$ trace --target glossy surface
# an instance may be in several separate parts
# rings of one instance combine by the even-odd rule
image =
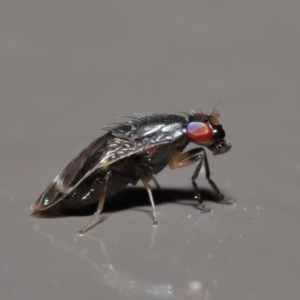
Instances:
[[[137,299],[208,300],[299,299],[300,200],[299,63],[300,35],[299,1],[208,1],[161,1],[28,1],[2,1],[0,12],[0,86],[1,90],[0,129],[0,184],[0,299],[50,300],[57,299],[88,300],[111,299],[118,300]],[[154,190],[160,222],[156,230],[152,228],[148,197],[142,186],[124,189],[117,198],[112,199],[99,219],[99,224],[85,236],[78,238],[75,233],[91,215],[54,216],[48,219],[32,217],[29,206],[59,171],[98,135],[104,123],[124,121],[115,117],[133,113],[174,112],[201,109],[209,114],[220,99],[224,99],[217,107],[228,138],[234,145],[226,155],[214,157],[208,153],[213,178],[225,194],[236,201],[236,206],[226,206],[211,202],[212,213],[202,214],[197,210],[189,180],[195,168],[189,167],[174,171],[162,170],[157,179],[162,187],[161,196]],[[207,187],[201,175],[200,187]],[[205,199],[213,199],[212,194],[206,193]]]
[[[188,124],[187,129],[187,135],[193,140],[201,142],[204,141],[209,141],[211,140],[213,136],[213,132],[212,128],[208,125],[204,123],[196,122],[192,122]]]

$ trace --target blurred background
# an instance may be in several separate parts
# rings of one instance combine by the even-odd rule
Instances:
[[[297,299],[300,273],[299,251],[300,207],[299,199],[300,165],[299,99],[300,89],[300,1],[220,1],[141,1],[136,0],[68,1],[12,1],[2,0],[0,12],[0,137],[1,194],[0,209],[0,283],[1,299],[169,299]],[[193,110],[210,113],[219,101],[217,109],[221,114],[221,122],[233,146],[230,152],[215,158],[209,154],[212,177],[224,193],[236,202],[236,206],[227,206],[212,202],[207,203],[214,211],[208,214],[201,214],[192,198],[190,180],[194,167],[189,167],[173,171],[166,169],[157,176],[163,195],[158,204],[159,226],[155,231],[152,227],[151,210],[146,193],[140,188],[129,188],[116,199],[114,209],[107,209],[99,219],[103,220],[80,239],[75,235],[91,216],[73,216],[57,218],[34,218],[29,208],[52,180],[76,154],[104,132],[101,128],[110,123],[119,122],[132,113],[170,113]],[[206,181],[202,177],[200,185],[212,201]]]

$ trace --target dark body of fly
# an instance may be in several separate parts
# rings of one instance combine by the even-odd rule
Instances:
[[[209,207],[204,206],[195,181],[204,162],[206,177],[212,187],[219,194],[220,202],[231,203],[221,193],[214,182],[210,178],[208,161],[203,146],[208,148],[215,155],[227,152],[231,147],[231,143],[224,139],[225,133],[218,121],[219,114],[215,113],[208,115],[201,113],[193,113],[186,116],[171,114],[155,114],[138,118],[133,118],[129,121],[112,128],[107,127],[108,133],[97,139],[72,160],[66,167],[53,181],[39,198],[31,207],[35,211],[43,211],[60,202],[69,207],[78,209],[96,202],[98,203],[97,210],[90,221],[78,234],[83,234],[90,226],[97,215],[102,211],[105,199],[125,188],[129,183],[135,185],[140,179],[148,192],[153,211],[153,225],[157,225],[157,215],[149,181],[158,173],[168,165],[173,169],[182,167],[199,162],[192,177],[192,182],[196,197],[199,201],[199,207],[202,212],[210,211]],[[183,153],[184,148],[191,142],[201,146]]]

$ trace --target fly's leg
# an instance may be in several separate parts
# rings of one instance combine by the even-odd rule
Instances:
[[[199,163],[197,166],[191,179],[192,180],[192,184],[194,191],[195,195],[195,199],[197,199],[199,203],[198,209],[199,208],[202,214],[203,213],[204,213],[212,211],[212,209],[206,206],[203,202],[203,200],[199,191],[198,186],[196,182],[196,178],[197,179],[202,166],[203,162],[205,156],[203,154],[200,159]],[[205,154],[204,150],[203,148],[203,151]]]
[[[195,199],[197,199],[199,203],[199,208],[202,213],[209,212],[212,210],[203,204],[203,200],[199,191],[196,181],[204,161],[205,172],[206,178],[211,186],[218,195],[221,203],[230,204],[232,203],[227,200],[224,196],[220,191],[212,179],[210,179],[210,173],[209,166],[206,154],[205,149],[201,147],[192,149],[184,153],[181,153],[174,156],[169,163],[169,167],[172,169],[183,167],[190,165],[199,161],[199,162],[195,170],[191,179],[195,195]]]
[[[156,187],[157,191],[157,196],[156,196],[159,200],[161,196],[161,188],[158,182],[154,176],[152,175],[151,179],[152,179]]]
[[[148,193],[149,199],[152,207],[153,215],[153,225],[155,228],[158,224],[157,212],[156,209],[153,197],[151,188],[149,184],[149,181],[147,176],[141,168],[133,161],[132,161],[139,177],[142,182]],[[155,181],[156,183],[156,181],[152,175],[151,179]]]
[[[205,174],[206,178],[213,189],[217,194],[219,198],[219,201],[217,202],[224,204],[230,204],[228,205],[234,204],[234,202],[226,198],[221,192],[215,183],[210,177],[210,170],[208,161],[206,153],[204,149],[203,148],[204,157],[203,155],[205,170]],[[192,178],[196,179],[198,176],[200,169],[199,169],[197,174],[196,175],[197,168]]]
[[[152,206],[153,214],[153,225],[155,228],[158,224],[157,212],[156,209],[153,197],[151,188],[148,181],[145,177],[141,177],[141,181],[142,181],[148,193],[150,202]]]
[[[155,185],[157,190],[160,190],[161,189],[159,184],[155,177],[153,175],[151,178],[153,181]]]
[[[112,172],[106,172],[106,173],[101,184],[101,190],[100,197],[96,212],[93,215],[88,223],[79,231],[78,231],[77,235],[82,236],[90,227],[94,221],[97,216],[102,212],[106,196],[107,184],[108,179],[111,173]]]
[[[178,154],[174,156],[173,157],[169,163],[169,167],[172,169],[184,167],[190,165],[199,161],[199,163],[197,166],[191,179],[192,180],[192,184],[194,191],[195,196],[194,196],[198,201],[199,205],[198,207],[202,213],[210,212],[212,210],[204,204],[203,205],[203,200],[199,191],[196,181],[195,181],[197,178],[201,169],[205,155],[205,150],[201,147],[197,148],[195,148],[188,151],[187,152]]]

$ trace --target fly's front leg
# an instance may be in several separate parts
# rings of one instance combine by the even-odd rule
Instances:
[[[199,208],[201,211],[203,213],[211,211],[211,209],[203,204],[203,200],[199,191],[196,181],[204,161],[205,172],[206,178],[211,186],[218,195],[221,203],[230,204],[232,203],[227,200],[224,196],[220,191],[212,179],[210,179],[210,173],[209,166],[206,154],[205,149],[201,147],[187,151],[188,152],[178,154],[173,157],[169,163],[169,167],[172,169],[183,167],[190,165],[199,161],[197,166],[191,179],[195,195],[195,199],[197,199],[199,203]]]
[[[228,199],[221,193],[219,189],[215,183],[210,177],[210,172],[209,165],[206,153],[204,149],[203,150],[204,155],[203,157],[205,169],[205,174],[206,178],[213,189],[218,195],[219,199],[219,201],[217,202],[224,204],[234,204],[234,202]],[[197,175],[196,173],[196,169],[194,174],[193,177],[193,179],[195,175],[195,179],[197,178],[200,170],[199,170]]]
[[[101,190],[100,197],[96,212],[94,214],[88,223],[79,231],[78,231],[77,235],[81,236],[87,231],[94,221],[97,216],[102,212],[106,196],[107,184],[108,179],[111,174],[111,172],[106,172],[101,183]]]
[[[198,208],[199,208],[202,213],[209,212],[211,211],[211,209],[203,204],[203,200],[199,191],[196,181],[203,163],[204,158],[205,156],[205,152],[203,148],[199,147],[200,148],[195,148],[188,151],[187,152],[178,154],[172,157],[171,161],[169,163],[169,167],[172,169],[184,167],[190,165],[199,161],[199,163],[197,166],[191,179],[195,195],[195,199],[197,199],[199,204]]]
[[[204,154],[204,155],[201,156],[199,163],[197,166],[191,179],[192,180],[192,184],[194,191],[195,195],[195,199],[197,199],[199,203],[198,209],[199,208],[202,214],[203,213],[204,213],[212,211],[212,209],[211,208],[206,206],[203,202],[203,200],[199,191],[198,186],[196,182],[196,178],[197,179],[202,166],[205,155],[205,151],[203,148],[202,150]]]

